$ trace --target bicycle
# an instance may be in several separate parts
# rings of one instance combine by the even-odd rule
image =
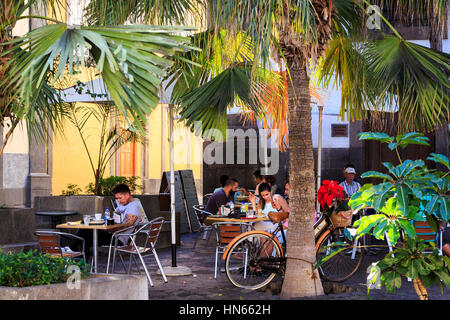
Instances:
[[[281,233],[282,243],[277,239],[277,234],[282,228],[281,221],[272,233],[255,230],[246,232],[233,239],[221,257],[225,262],[225,272],[230,282],[237,287],[255,290],[263,287],[272,281],[277,274],[284,276],[286,264],[286,239],[283,231]],[[345,236],[345,228],[333,226],[328,216],[322,215],[314,226],[316,245],[316,256],[317,260],[321,259],[325,254],[331,257],[319,267],[319,273],[323,280],[340,282],[349,278],[358,270],[363,258],[363,251],[357,249],[357,241],[353,242]],[[342,250],[345,246],[349,250]]]

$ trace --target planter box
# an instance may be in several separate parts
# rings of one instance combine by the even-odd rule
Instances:
[[[79,289],[69,289],[69,286],[65,283],[18,288],[10,287],[0,287],[0,300],[148,300],[148,285],[147,278],[143,275],[122,275],[98,274],[80,281]]]
[[[83,196],[44,196],[35,198],[35,211],[61,210],[68,211],[75,211],[79,214],[67,217],[67,221],[73,221],[82,220],[83,214],[93,214],[99,212],[104,212],[103,201],[103,197],[90,195]],[[36,216],[36,226],[39,228],[49,227],[50,217],[44,217]]]

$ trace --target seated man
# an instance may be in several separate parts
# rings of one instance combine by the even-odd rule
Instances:
[[[228,179],[224,187],[218,190],[212,194],[207,203],[204,210],[213,214],[217,214],[221,206],[226,204],[234,200],[234,192],[237,192],[239,184],[236,179]]]
[[[139,202],[134,200],[130,193],[129,187],[125,184],[119,184],[112,189],[116,199],[119,204],[115,211],[121,213],[123,219],[123,223],[129,226],[135,226],[142,220],[142,208]],[[84,238],[86,243],[85,253],[87,262],[89,261],[90,255],[90,246],[93,240],[93,230],[81,229],[75,234],[80,237]],[[109,245],[112,237],[111,233],[99,229],[98,236],[98,245]],[[82,240],[75,239],[70,242],[68,247],[62,249],[67,252],[80,251]],[[125,245],[128,241],[129,236],[123,236],[118,238],[119,241],[119,245]],[[130,231],[126,231],[125,233],[130,233]]]
[[[222,175],[219,180],[220,186],[215,189],[214,189],[213,193],[217,191],[218,191],[224,187],[225,187],[226,182],[229,180],[229,176],[227,175]]]
[[[346,198],[350,198],[353,194],[357,192],[361,186],[357,181],[354,181],[356,173],[354,166],[350,164],[347,164],[344,169],[344,176],[345,180],[338,184],[344,188],[345,196]]]

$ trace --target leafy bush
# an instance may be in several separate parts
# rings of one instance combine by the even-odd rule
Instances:
[[[83,260],[77,261],[60,257],[55,257],[48,254],[44,254],[38,253],[35,249],[27,252],[7,253],[0,251],[0,286],[15,287],[23,287],[39,285],[45,285],[55,283],[63,283],[72,275],[67,272],[67,267],[71,265],[77,266],[80,270],[81,277],[88,275],[90,266]]]
[[[112,190],[117,184],[124,183],[128,185],[130,189],[131,193],[141,192],[142,186],[138,185],[136,181],[140,178],[136,176],[129,177],[129,178],[121,176],[112,176],[105,178],[101,178],[99,181],[99,191],[98,195],[107,196],[113,195]],[[86,188],[86,192],[90,194],[94,194],[94,183],[90,182]]]
[[[79,195],[80,194],[82,190],[78,185],[74,184],[67,184],[67,189],[62,190],[61,194],[62,196],[66,196]]]
[[[352,196],[349,203],[353,210],[369,207],[375,208],[376,214],[363,217],[354,223],[358,237],[368,234],[373,235],[376,239],[387,240],[394,245],[394,250],[387,255],[372,267],[370,277],[375,281],[379,280],[390,291],[400,287],[402,282],[402,276],[412,279],[416,292],[421,299],[427,299],[426,288],[438,282],[440,286],[450,288],[450,261],[448,257],[439,255],[432,242],[428,244],[418,239],[412,221],[426,220],[435,231],[439,228],[438,222],[444,224],[450,221],[450,199],[449,158],[444,155],[431,153],[427,160],[443,165],[447,168],[446,172],[428,168],[423,160],[404,160],[400,158],[399,147],[404,148],[411,144],[429,145],[428,138],[419,133],[413,133],[402,134],[392,137],[384,133],[363,132],[359,134],[360,140],[374,140],[388,144],[388,148],[397,154],[399,164],[395,166],[388,162],[383,162],[383,166],[387,169],[387,173],[371,171],[366,172],[360,177],[365,178],[376,178],[382,180],[378,185],[366,184],[356,193]],[[399,242],[403,231],[404,239]]]

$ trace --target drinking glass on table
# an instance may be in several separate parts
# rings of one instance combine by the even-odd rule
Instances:
[[[85,225],[89,225],[90,220],[90,216],[88,215],[84,215],[83,217],[83,221]]]

